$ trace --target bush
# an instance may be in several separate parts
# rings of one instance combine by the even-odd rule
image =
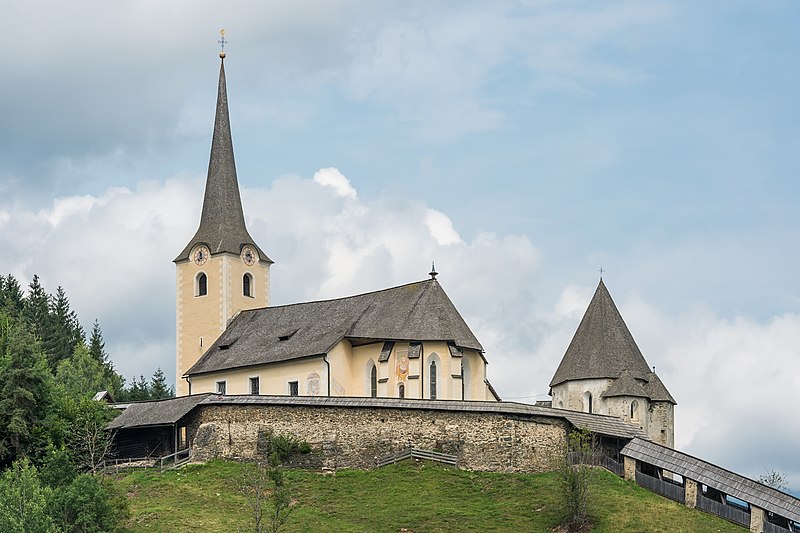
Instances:
[[[14,462],[12,466],[0,476],[0,531],[7,533],[56,533],[61,531],[48,513],[48,499],[52,493],[51,489],[41,484],[36,467],[30,464],[27,458],[19,461]]]

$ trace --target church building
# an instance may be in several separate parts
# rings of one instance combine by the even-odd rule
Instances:
[[[595,293],[562,360],[550,382],[550,393],[552,397],[552,407],[615,416],[638,426],[645,431],[654,442],[674,448],[674,408],[676,402],[657,375],[648,365],[624,321],[601,278]]]
[[[216,116],[201,218],[198,230],[176,258],[176,390],[178,396],[212,393],[238,395],[340,396],[466,400],[500,400],[486,378],[487,363],[482,347],[437,280],[435,270],[423,281],[343,298],[270,307],[270,267],[273,262],[251,236],[246,227],[237,178],[228,109],[224,63],[225,53],[221,53]]]

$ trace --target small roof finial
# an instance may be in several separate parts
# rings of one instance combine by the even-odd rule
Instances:
[[[600,269],[599,267],[600,277],[601,282],[603,278],[603,272],[604,274],[605,270],[601,265]]]
[[[221,52],[220,50],[219,57],[223,60],[226,56],[225,51],[224,53],[224,48],[228,41],[225,38],[225,30],[221,28],[220,33],[220,38],[218,41],[221,47]]]
[[[438,275],[438,272],[436,271],[434,262],[432,261],[431,273],[430,271],[429,274],[430,275],[432,280],[435,280],[437,275]]]

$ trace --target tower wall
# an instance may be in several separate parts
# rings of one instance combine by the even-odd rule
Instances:
[[[252,265],[246,265],[240,257],[234,254],[223,253],[211,256],[203,265],[198,265],[192,260],[176,263],[176,395],[181,396],[189,394],[189,388],[182,376],[216,340],[225,329],[230,319],[242,310],[268,306],[269,300],[269,262],[257,261]],[[203,296],[197,295],[197,276],[204,272],[207,277],[207,294]],[[243,295],[243,276],[247,273],[252,275],[252,297]]]

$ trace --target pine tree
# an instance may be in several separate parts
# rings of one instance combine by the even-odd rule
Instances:
[[[51,369],[55,370],[59,362],[70,357],[79,343],[85,340],[85,335],[79,323],[77,315],[70,307],[69,301],[63,288],[58,285],[56,293],[49,298],[49,314],[48,325],[44,337],[44,348]]]
[[[12,326],[8,332],[5,352],[0,360],[0,464],[5,464],[31,451],[41,431],[50,401],[51,376],[47,368],[46,361],[37,343],[27,331],[22,328]]]
[[[30,327],[32,334],[40,341],[44,338],[49,322],[49,313],[48,296],[44,288],[40,283],[38,276],[34,275],[33,279],[29,285],[27,295],[24,301],[23,311],[23,315]]]
[[[105,351],[105,345],[98,319],[95,319],[92,328],[89,345],[89,353],[94,359],[101,363],[105,363],[108,359],[108,355]]]
[[[170,398],[174,397],[174,389],[167,386],[165,376],[160,367],[159,367],[152,376],[149,388],[149,399],[157,400],[162,399]]]

